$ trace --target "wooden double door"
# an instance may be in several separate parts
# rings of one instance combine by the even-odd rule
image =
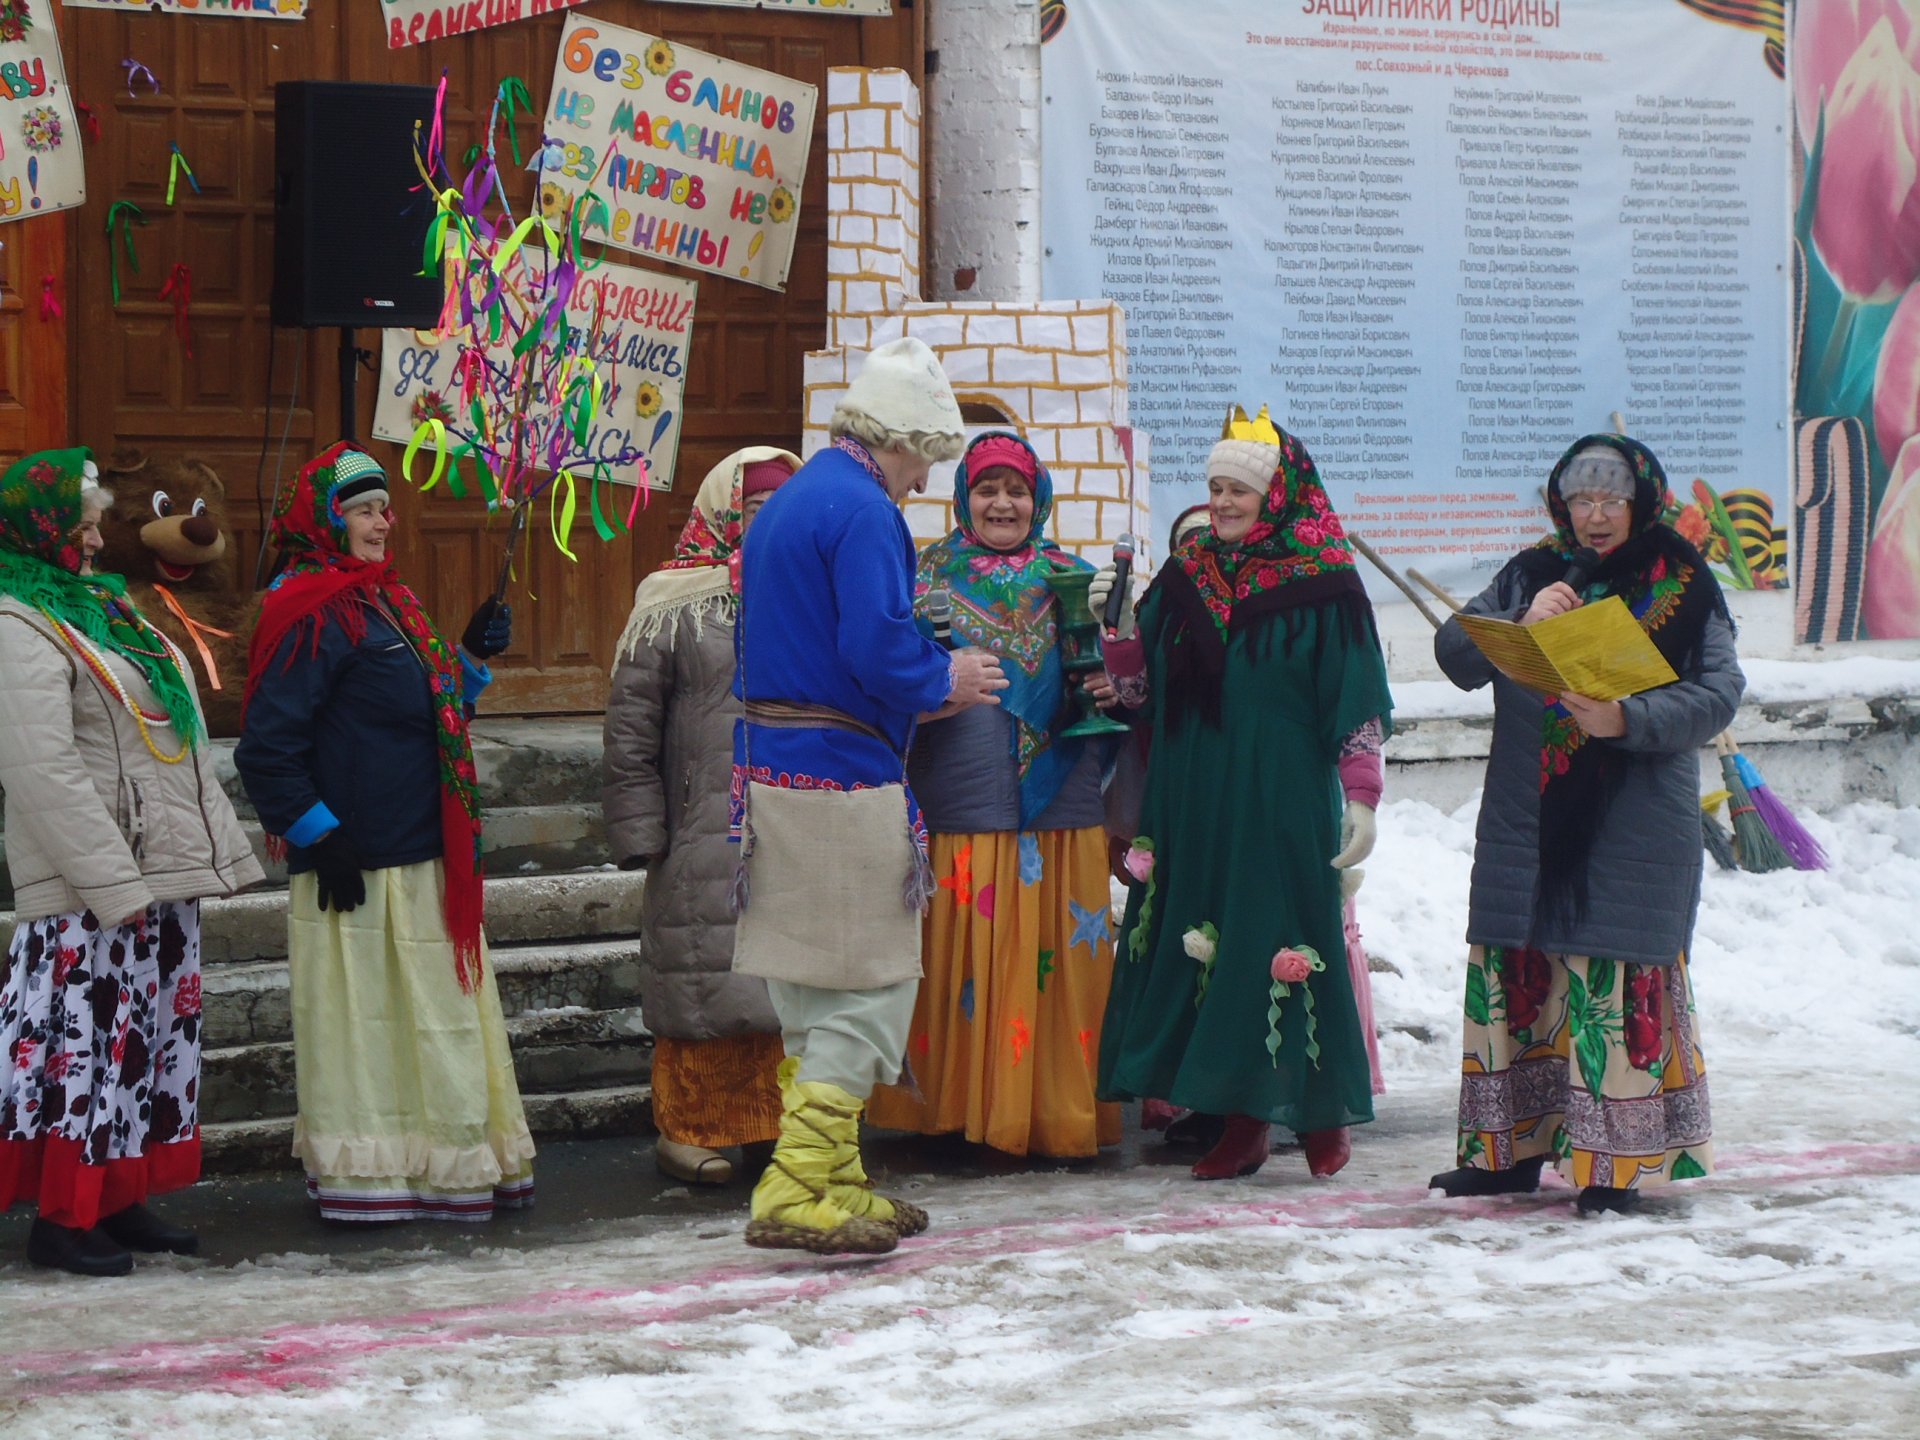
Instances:
[[[273,485],[339,436],[338,331],[274,330],[268,314],[273,264],[274,85],[298,79],[433,84],[447,71],[450,157],[479,139],[500,79],[518,75],[532,92],[534,119],[521,121],[522,149],[537,142],[565,12],[399,50],[387,49],[379,0],[313,0],[301,22],[71,9],[61,15],[64,54],[75,94],[99,111],[102,134],[87,148],[87,205],[61,216],[1,227],[0,450],[67,442],[202,457],[223,477],[246,574],[250,575]],[[668,555],[701,476],[732,448],[761,442],[798,448],[804,354],[824,344],[826,283],[825,76],[833,65],[898,66],[922,78],[922,11],[904,0],[885,18],[601,0],[586,13],[817,85],[820,96],[789,285],[783,294],[717,276],[701,275],[675,490],[646,508],[630,542],[600,543],[582,519],[569,563],[546,542],[515,593],[515,647],[496,663],[490,713],[582,712],[602,706],[614,645],[638,579]],[[397,484],[400,565],[443,625],[457,632],[501,563],[502,527],[487,528],[478,503],[417,494]],[[120,199],[139,205],[148,223],[135,232],[140,271],[121,265],[121,302],[112,303],[105,217]],[[191,267],[193,359],[174,336],[172,304],[159,293],[176,261]],[[39,264],[52,264],[67,305],[64,322],[38,321]],[[200,192],[182,182],[167,205],[168,162],[175,142],[191,162]],[[147,65],[163,88],[129,95],[123,59]],[[377,374],[361,372],[358,433],[370,434]],[[515,207],[524,214],[535,177],[518,171],[508,181]],[[399,446],[371,446],[397,472]],[[379,332],[366,330],[358,343],[377,352]]]

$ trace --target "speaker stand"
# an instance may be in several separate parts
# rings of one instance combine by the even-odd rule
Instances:
[[[338,367],[340,418],[339,439],[358,444],[356,394],[359,353],[354,340],[355,332],[353,328],[341,327],[338,355]]]

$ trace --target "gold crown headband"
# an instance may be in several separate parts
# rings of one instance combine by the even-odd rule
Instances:
[[[1250,421],[1242,407],[1236,403],[1229,410],[1221,432],[1221,439],[1249,441],[1275,447],[1281,446],[1281,435],[1269,416],[1269,407],[1263,404],[1255,418]]]

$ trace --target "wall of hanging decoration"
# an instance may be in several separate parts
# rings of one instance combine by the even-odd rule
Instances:
[[[79,206],[86,199],[81,137],[59,47],[55,19],[47,0],[0,0],[0,223]]]

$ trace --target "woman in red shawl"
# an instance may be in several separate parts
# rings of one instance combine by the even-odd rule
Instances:
[[[481,930],[480,814],[466,713],[491,677],[483,662],[509,644],[510,616],[490,599],[473,615],[457,650],[441,636],[387,555],[393,520],[384,476],[370,454],[341,442],[311,462],[277,508],[270,536],[286,566],[266,594],[250,654],[245,713],[235,764],[267,831],[286,840],[290,876],[289,953],[299,1110],[294,1144],[323,1217],[337,1220],[488,1219],[495,1207],[531,1204],[533,1148],[519,1099],[502,1013]]]

